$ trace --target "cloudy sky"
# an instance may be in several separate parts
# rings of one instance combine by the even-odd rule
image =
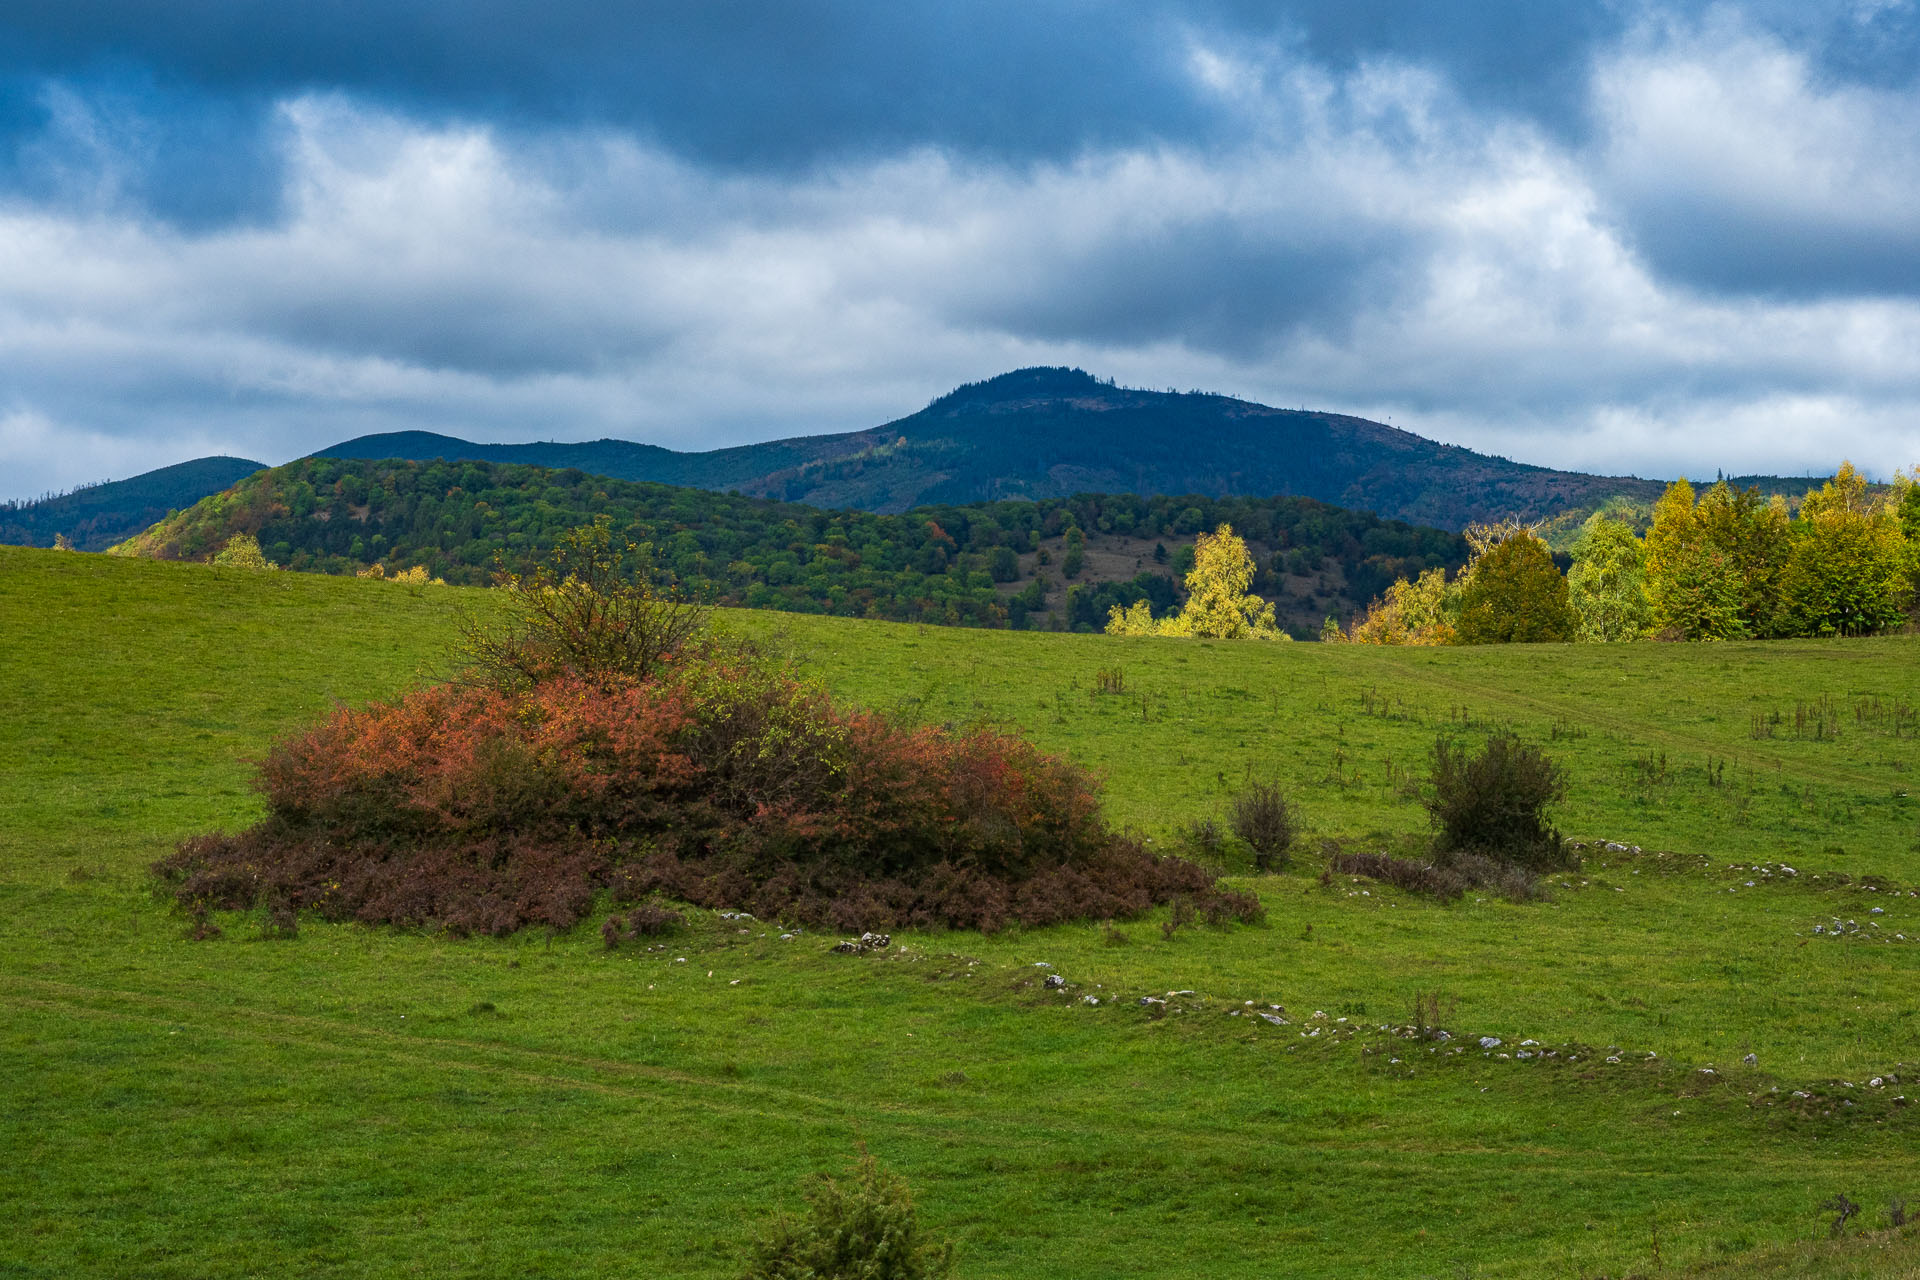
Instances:
[[[1028,364],[1069,364],[1137,386],[1215,389],[1275,404],[1343,410],[1529,462],[1646,475],[1829,469],[1844,455],[1880,473],[1920,461],[1920,15],[1913,0],[1779,0],[1699,5],[1503,0],[1444,6],[1421,0],[967,0],[699,0],[622,6],[585,0],[333,0],[10,0],[0,11],[0,497],[21,497],[221,451],[278,463],[352,434],[417,427],[491,440],[624,436],[688,449],[867,426],[910,412],[953,385]]]

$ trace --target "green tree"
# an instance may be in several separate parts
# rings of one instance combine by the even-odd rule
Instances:
[[[1744,630],[1757,638],[1777,634],[1780,627],[1780,589],[1792,544],[1784,498],[1769,504],[1755,487],[1736,492],[1723,479],[1701,496],[1695,511],[1696,528],[1707,544],[1722,554],[1734,578]]]
[[[1530,531],[1520,530],[1507,535],[1480,554],[1465,575],[1466,584],[1460,591],[1457,635],[1462,644],[1550,642],[1572,641],[1578,622],[1568,601],[1568,583],[1555,565],[1547,545]]]
[[[1909,607],[1910,612],[1920,612],[1920,466],[1916,466],[1911,472],[1895,472],[1895,494],[1891,505],[1906,545]]]
[[[1866,480],[1845,462],[1835,478],[1803,501],[1801,519],[1794,524],[1792,549],[1783,584],[1784,607],[1796,633],[1804,635],[1866,635],[1903,624],[1912,586],[1909,549],[1895,508],[1870,496]]]
[[[1663,638],[1709,641],[1744,638],[1749,634],[1744,621],[1736,569],[1725,554],[1699,540],[1680,545],[1665,559],[1663,573],[1649,584],[1657,584],[1657,590],[1650,589],[1657,635]]]
[[[1646,592],[1643,547],[1628,522],[1598,512],[1588,519],[1572,549],[1575,563],[1568,577],[1569,601],[1579,619],[1575,638],[1589,642],[1614,642],[1638,639],[1649,631],[1652,615]]]

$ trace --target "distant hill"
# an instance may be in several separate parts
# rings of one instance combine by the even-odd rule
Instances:
[[[961,387],[914,414],[866,431],[790,439],[688,454],[626,441],[491,445],[414,432],[358,437],[319,452],[345,458],[470,459],[575,469],[611,477],[721,490],[822,506],[897,513],[919,505],[1106,493],[1301,496],[1409,522],[1452,529],[1509,515],[1540,520],[1619,495],[1648,502],[1665,487],[1658,481],[1557,471],[1476,453],[1353,416],[1273,408],[1216,394],[1124,389],[1075,369],[1033,367]]]
[[[255,535],[269,558],[291,569],[353,574],[378,561],[389,573],[418,566],[451,582],[484,583],[497,563],[523,570],[538,560],[561,533],[604,513],[620,531],[653,545],[652,566],[703,598],[751,607],[950,624],[1055,629],[1099,630],[1112,606],[1148,600],[1162,615],[1175,604],[1195,535],[1227,521],[1248,540],[1259,569],[1252,588],[1274,601],[1280,622],[1300,635],[1315,636],[1328,613],[1349,618],[1398,576],[1463,564],[1467,545],[1458,534],[1394,522],[1301,498],[1229,498],[1105,495],[920,508],[901,515],[837,510],[511,463],[311,458],[254,474],[116,547],[121,554],[204,561],[238,532]]]
[[[235,457],[211,456],[173,465],[127,479],[87,486],[62,495],[35,501],[0,503],[0,544],[52,547],[58,534],[65,534],[79,551],[102,551],[152,525],[174,511],[188,507],[263,468],[265,464]]]

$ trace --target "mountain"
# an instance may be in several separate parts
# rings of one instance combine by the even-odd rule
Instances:
[[[870,430],[687,453],[625,441],[492,445],[415,432],[360,437],[319,452],[342,458],[468,459],[567,468],[617,478],[723,490],[826,507],[898,512],[920,505],[1105,493],[1303,496],[1389,518],[1452,529],[1507,516],[1540,519],[1619,496],[1645,501],[1659,496],[1663,483],[1628,477],[1604,477],[1535,467],[1439,443],[1366,419],[1330,413],[1279,409],[1216,394],[1163,392],[1120,387],[1076,369],[1032,367],[960,387],[916,413]]]
[[[56,535],[65,535],[79,551],[101,551],[137,533],[177,510],[187,508],[265,467],[262,463],[233,457],[214,455],[166,467],[127,479],[83,487],[66,494],[28,502],[0,503],[0,544],[53,547]]]
[[[728,604],[921,622],[1097,631],[1112,607],[1146,599],[1162,614],[1175,603],[1196,535],[1228,522],[1246,539],[1258,567],[1252,588],[1273,601],[1283,626],[1313,636],[1329,612],[1349,617],[1396,578],[1463,564],[1468,547],[1460,535],[1331,507],[1311,499],[1095,495],[957,506],[923,506],[906,515],[837,510],[511,463],[310,458],[254,474],[114,548],[120,554],[205,561],[240,533],[256,536],[268,558],[291,569],[346,574],[379,563],[388,574],[416,567],[454,583],[486,583],[497,566],[523,572],[545,555],[562,532],[605,515],[620,533],[652,546],[646,562],[695,596]]]

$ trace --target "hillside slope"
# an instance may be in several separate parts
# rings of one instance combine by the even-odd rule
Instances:
[[[491,445],[414,432],[354,438],[319,452],[343,458],[469,459],[572,468],[617,478],[719,489],[815,505],[897,513],[919,505],[1102,493],[1302,496],[1399,520],[1451,529],[1512,515],[1539,520],[1619,494],[1648,501],[1664,488],[1660,482],[1549,470],[1442,444],[1385,425],[1339,414],[1278,409],[1220,395],[1123,389],[1078,370],[1033,367],[961,387],[911,415],[867,431],[789,439],[700,453],[683,453],[625,441]]]
[[[66,535],[80,551],[100,551],[135,534],[167,516],[169,512],[184,509],[264,468],[264,463],[228,456],[210,456],[158,469],[127,479],[83,487],[67,494],[30,502],[0,504],[0,544],[53,547],[56,535]]]

